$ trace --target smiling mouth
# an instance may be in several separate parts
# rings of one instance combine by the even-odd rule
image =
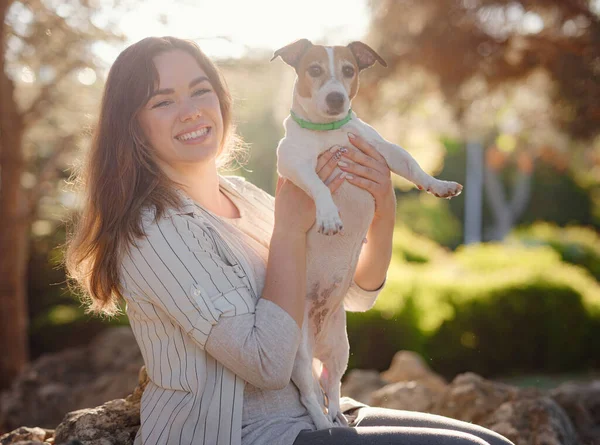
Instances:
[[[204,127],[198,130],[186,133],[180,135],[175,137],[178,141],[185,142],[192,142],[201,140],[205,138],[209,135],[211,131],[211,127]]]

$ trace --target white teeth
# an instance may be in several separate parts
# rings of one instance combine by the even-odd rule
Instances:
[[[208,127],[205,127],[201,129],[193,132],[187,133],[184,134],[177,137],[177,139],[185,141],[192,139],[198,138],[207,134],[209,129]]]

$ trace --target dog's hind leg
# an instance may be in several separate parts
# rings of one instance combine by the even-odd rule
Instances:
[[[337,418],[341,424],[347,426],[347,420],[340,411],[341,379],[347,367],[349,355],[349,346],[345,324],[345,313],[343,307],[339,307],[336,312],[330,319],[327,328],[326,335],[321,336],[315,348],[316,352],[316,356],[323,364],[323,369],[320,380],[329,400],[329,413],[332,419]]]
[[[326,429],[332,427],[333,425],[323,412],[323,409],[319,403],[315,391],[315,382],[312,369],[313,364],[312,351],[308,342],[308,337],[307,320],[305,320],[303,326],[302,339],[296,356],[292,373],[292,380],[299,390],[301,401],[306,408],[317,429]]]

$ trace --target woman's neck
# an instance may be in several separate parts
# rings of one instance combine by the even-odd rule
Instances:
[[[181,189],[193,200],[200,205],[210,211],[218,215],[234,218],[239,217],[239,213],[235,205],[221,192],[219,187],[220,181],[217,169],[215,163],[212,162],[207,164],[197,165],[192,169],[167,169],[167,175],[177,183],[181,185]]]

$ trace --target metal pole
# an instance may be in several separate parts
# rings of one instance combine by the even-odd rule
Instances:
[[[477,141],[468,141],[466,149],[466,173],[465,196],[464,233],[464,244],[470,244],[482,242],[482,209],[483,187],[483,147],[481,143]]]

